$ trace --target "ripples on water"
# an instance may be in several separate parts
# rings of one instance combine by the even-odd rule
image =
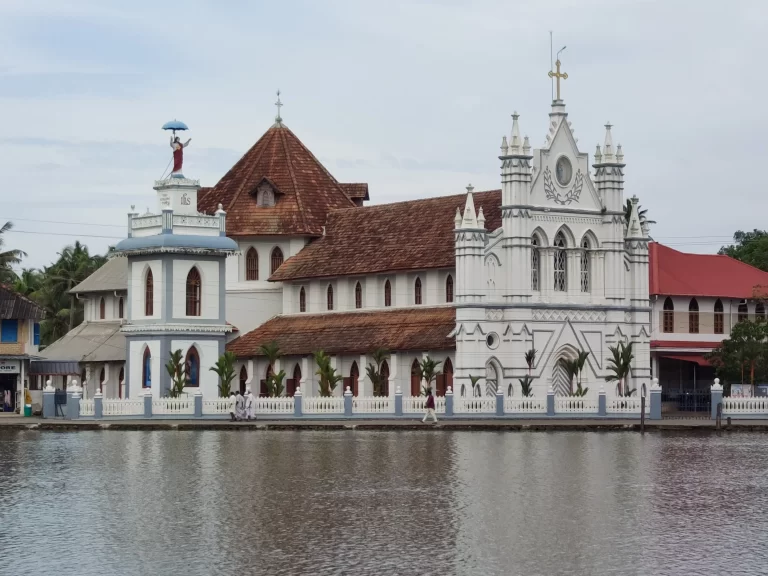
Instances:
[[[604,433],[364,432],[102,432],[62,433],[0,432],[0,575],[112,576],[117,575],[408,575],[618,575],[766,574],[767,447],[763,435],[711,435]]]

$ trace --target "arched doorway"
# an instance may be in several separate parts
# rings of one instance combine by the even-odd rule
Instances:
[[[300,365],[301,364],[297,363],[294,368],[293,374],[291,379],[287,380],[286,387],[286,395],[290,397],[294,396],[297,388],[299,388],[302,375]]]
[[[569,376],[565,366],[564,365],[563,360],[570,360],[563,355],[554,365],[552,375],[552,387],[556,396],[568,396],[571,391],[571,384]]]
[[[411,396],[414,397],[419,396],[421,391],[420,388],[421,388],[420,365],[417,359],[414,360],[411,366]]]
[[[99,381],[99,392],[104,393],[104,391],[103,386],[106,379],[105,368],[106,367],[102,367],[100,372]]]
[[[486,383],[485,390],[485,396],[496,396],[497,389],[500,384],[501,372],[500,368],[494,360],[489,360],[486,364],[485,379]]]
[[[380,396],[385,397],[389,396],[389,378],[390,372],[387,360],[382,362],[380,373],[381,378],[380,389]]]
[[[436,394],[439,396],[444,396],[448,388],[449,387],[453,388],[453,368],[452,363],[449,357],[447,357],[443,365],[443,370],[436,380]]]
[[[267,380],[273,375],[272,366],[268,365],[265,375],[264,379],[260,381],[260,385],[259,396],[261,397],[265,397],[269,396],[267,384]]]
[[[125,368],[121,367],[118,379],[118,398],[122,400],[123,394],[123,390],[125,375]]]
[[[353,362],[352,366],[350,370],[350,386],[353,396],[358,396],[359,369],[358,368],[357,362]]]
[[[246,385],[248,378],[248,373],[245,365],[241,367],[239,378],[239,391],[241,395],[244,395],[246,391]]]

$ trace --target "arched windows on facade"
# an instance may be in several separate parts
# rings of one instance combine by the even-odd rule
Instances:
[[[671,298],[667,297],[664,302],[663,307],[663,318],[662,322],[663,328],[663,332],[668,333],[674,332],[674,306]]]
[[[380,371],[380,376],[381,380],[380,385],[380,391],[379,396],[385,397],[389,396],[389,378],[390,372],[388,363],[385,359],[382,363]]]
[[[120,369],[117,386],[118,390],[118,398],[122,399],[122,394],[125,377],[125,370],[124,366]]]
[[[282,265],[284,259],[282,250],[278,247],[275,247],[272,251],[271,256],[270,275],[274,274],[278,268]]]
[[[694,298],[692,298],[689,304],[689,333],[699,333],[699,306],[697,300]]]
[[[361,309],[362,307],[362,287],[360,283],[361,282],[357,282],[355,288],[355,308],[357,309]]]
[[[414,285],[414,304],[418,305],[422,304],[422,284],[420,278],[416,278]]]
[[[748,319],[748,306],[745,300],[738,305],[738,322],[747,321]]]
[[[300,287],[299,298],[299,308],[300,312],[306,312],[306,295],[304,287]]]
[[[438,388],[437,395],[444,395],[449,387],[452,389],[453,385],[453,375],[454,371],[450,357],[447,357],[443,365],[442,375],[443,377],[443,383],[442,387]]]
[[[192,267],[187,276],[186,285],[186,316],[200,316],[201,312],[201,278],[197,267]]]
[[[106,315],[106,311],[105,300],[102,296],[99,303],[99,319],[104,320]]]
[[[151,353],[148,347],[146,347],[143,354],[142,369],[142,388],[151,388]]]
[[[581,292],[587,293],[591,292],[590,272],[590,244],[589,239],[585,237],[582,241],[581,247],[582,249],[580,259],[580,280]]]
[[[554,281],[554,290],[561,292],[567,291],[567,256],[565,248],[567,247],[566,239],[564,233],[561,231],[556,234],[554,245],[555,246],[553,263]]]
[[[332,285],[329,285],[327,289],[327,310],[332,311],[334,308],[334,298],[333,289]]]
[[[104,367],[102,367],[100,372],[99,381],[99,391],[103,393],[103,385],[106,379],[106,372]]]
[[[389,280],[386,280],[384,286],[384,306],[387,307],[391,306],[391,284]]]
[[[766,315],[765,311],[765,307],[763,303],[761,302],[757,302],[755,308],[755,318],[757,321],[764,320]]]
[[[255,281],[259,279],[258,268],[258,255],[257,251],[254,247],[250,247],[246,254],[246,281]]]
[[[420,365],[418,360],[415,358],[411,366],[411,386],[410,388],[411,396],[416,397],[420,395],[420,385],[421,381],[420,370]]]
[[[145,302],[145,316],[153,316],[153,279],[152,270],[148,269],[145,281],[145,292],[144,296]]]
[[[714,305],[714,334],[724,334],[724,310],[722,302],[720,299],[717,299]]]
[[[188,380],[186,386],[193,387],[199,387],[200,381],[200,359],[196,348],[193,346],[188,350],[185,362],[186,372]]]
[[[122,297],[119,298],[118,307],[118,317],[121,319],[125,318],[124,317],[124,301]]]
[[[245,395],[247,383],[248,377],[247,367],[244,364],[241,368],[239,375],[239,390],[241,395]]]
[[[446,303],[452,303],[454,300],[454,282],[452,277],[453,276],[449,274],[446,279],[445,290],[445,297]]]
[[[531,251],[531,289],[535,291],[540,291],[540,250],[539,252],[540,242],[538,236],[534,235],[531,239],[532,248]]]

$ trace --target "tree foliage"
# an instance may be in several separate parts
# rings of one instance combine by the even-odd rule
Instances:
[[[525,353],[525,361],[528,367],[528,374],[530,375],[532,369],[535,363],[536,356],[537,354],[537,350],[532,348]]]
[[[608,364],[607,369],[611,374],[605,378],[607,382],[617,382],[619,396],[632,396],[636,391],[636,389],[629,389],[627,379],[631,371],[631,363],[634,358],[632,348],[634,343],[630,343],[619,342],[618,346],[608,346],[612,356],[608,358]]]
[[[330,397],[338,384],[343,378],[341,375],[336,373],[336,369],[331,366],[331,357],[321,350],[313,353],[314,359],[318,369],[315,373],[319,378],[319,391],[321,397]]]
[[[235,354],[230,351],[226,351],[209,370],[215,372],[219,377],[219,383],[218,388],[220,397],[224,398],[229,397],[231,390],[231,384],[235,377],[235,371],[234,366],[236,359]]]
[[[750,232],[736,231],[733,236],[733,244],[728,246],[721,247],[717,254],[726,255],[746,263],[762,270],[768,272],[768,231],[755,229]]]
[[[178,349],[170,354],[170,358],[166,364],[166,369],[171,378],[172,384],[168,395],[173,398],[180,397],[183,392],[184,387],[188,385],[190,380],[187,372],[187,368],[184,361],[182,350]]]
[[[438,369],[442,361],[435,361],[428,356],[423,359],[419,365],[419,379],[425,381],[426,385],[421,387],[421,394],[425,396],[427,395],[427,391],[431,388],[432,383],[440,373]]]
[[[284,370],[281,370],[277,373],[272,373],[266,381],[267,392],[270,397],[278,397],[282,395],[285,390],[284,382],[286,374]]]
[[[717,374],[727,384],[736,382],[747,383],[754,385],[756,381],[768,381],[768,325],[764,320],[752,321],[747,320],[737,323],[732,329],[729,338],[722,341],[719,347],[706,356],[715,369]]]
[[[523,397],[532,397],[533,395],[532,387],[533,379],[531,376],[527,375],[519,379],[520,384]]]
[[[381,370],[383,364],[389,357],[389,352],[383,348],[379,348],[370,353],[374,363],[369,363],[366,367],[366,373],[373,386],[373,392],[374,396],[380,396],[383,388],[382,383],[383,385]]]

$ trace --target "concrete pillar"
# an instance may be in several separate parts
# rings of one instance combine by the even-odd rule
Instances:
[[[598,416],[607,416],[607,403],[606,394],[605,390],[603,386],[601,386],[599,391],[598,398]]]
[[[143,391],[144,409],[144,418],[148,419],[152,418],[152,402],[153,398],[151,388],[148,388]]]
[[[194,418],[202,418],[203,412],[203,395],[202,391],[198,388],[195,392],[194,397]]]
[[[504,416],[504,395],[501,383],[497,383],[496,400],[496,416]]]
[[[716,378],[711,388],[711,415],[712,419],[716,419],[717,413],[717,408],[718,404],[722,403],[723,395],[723,388],[720,382],[719,378]]]
[[[80,408],[79,404],[81,397],[80,389],[77,385],[76,380],[71,380],[71,394],[68,394],[67,401],[67,419],[74,420],[79,419],[79,412]]]
[[[43,401],[43,418],[51,418],[55,417],[55,390],[50,379],[47,379],[45,388],[42,393]]]
[[[103,394],[101,390],[97,388],[94,397],[94,419],[99,419],[103,418]]]
[[[401,388],[398,386],[395,391],[395,416],[403,416],[403,397]]]
[[[294,417],[298,418],[302,417],[302,391],[301,386],[295,390],[294,397]],[[302,382],[304,379],[302,377]]]
[[[554,389],[550,387],[547,394],[547,416],[555,416],[555,394]]]
[[[661,392],[662,392],[658,377],[654,377],[650,392],[650,420],[659,420],[662,418],[661,403]]]
[[[346,418],[351,418],[353,414],[353,399],[351,390],[349,386],[347,386],[343,396],[344,400],[344,414]]]
[[[366,369],[367,367],[367,356],[364,354],[360,356],[358,364],[359,373],[358,384],[358,396],[364,397],[369,396],[373,396],[373,391],[372,384],[368,378]]]
[[[446,409],[445,416],[453,416],[454,412],[454,398],[453,394],[452,387],[448,386],[445,396],[446,402]]]
[[[394,392],[397,386],[396,383],[399,376],[399,359],[397,353],[393,353],[390,355],[389,364],[390,372],[389,376],[388,387],[389,396],[394,398]]]

